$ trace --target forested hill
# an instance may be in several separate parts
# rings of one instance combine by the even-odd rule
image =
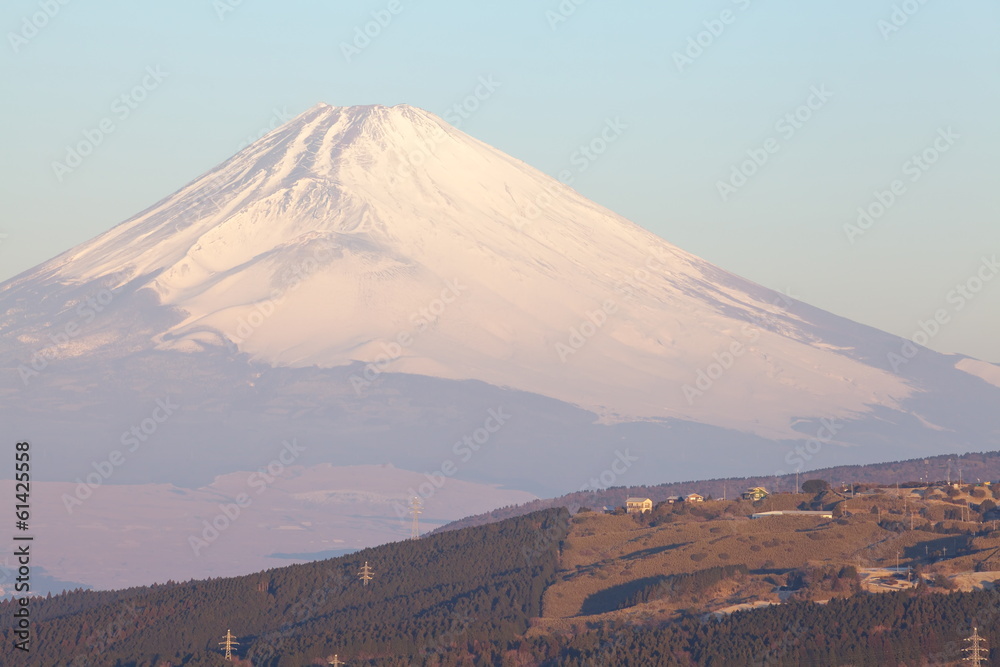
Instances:
[[[582,480],[591,489],[570,493],[556,498],[535,500],[521,505],[502,507],[487,513],[469,516],[436,529],[435,533],[480,525],[554,507],[566,507],[574,512],[581,507],[598,509],[604,506],[615,507],[624,506],[626,498],[632,496],[647,497],[657,503],[671,496],[698,493],[704,496],[735,498],[748,487],[761,486],[776,492],[791,492],[795,486],[797,476],[793,474],[678,482],[647,486],[617,487],[593,490],[598,484]],[[799,482],[814,478],[826,480],[835,486],[843,483],[892,485],[923,480],[933,481],[958,480],[960,475],[968,482],[1000,480],[1000,450],[956,455],[947,455],[876,464],[830,467],[799,473]]]
[[[223,660],[218,644],[229,629],[239,642],[237,664],[272,667],[326,664],[335,654],[353,664],[396,666],[430,662],[439,666],[459,664],[471,645],[483,644],[486,655],[493,651],[487,644],[502,644],[527,630],[530,618],[541,615],[541,598],[556,569],[558,549],[569,528],[569,516],[565,509],[550,509],[490,525],[371,548],[340,558],[281,568],[246,576],[131,589],[117,592],[73,592],[31,602],[35,634],[30,655],[20,664],[12,651],[4,651],[4,664],[44,665],[48,667],[140,667],[234,665]],[[366,586],[357,575],[367,561],[374,574]],[[14,606],[8,601],[0,604],[0,615],[13,619]],[[9,648],[14,638],[8,623],[2,638]]]
[[[833,599],[827,604],[795,602],[736,613],[709,621],[692,615],[674,623],[652,626],[604,624],[580,634],[534,637],[517,644],[519,654],[532,661],[520,663],[545,667],[590,667],[596,664],[619,667],[647,667],[655,664],[670,667],[912,667],[927,665],[964,665],[969,636],[975,625],[988,647],[995,647],[1000,639],[996,621],[1000,608],[1000,592],[979,591],[970,593],[924,594],[901,592]],[[998,665],[996,657],[982,665]]]

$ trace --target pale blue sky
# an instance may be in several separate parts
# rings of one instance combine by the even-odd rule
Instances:
[[[653,2],[457,1],[274,2],[243,0],[218,17],[225,0],[178,0],[161,2],[10,0],[0,9],[3,159],[0,163],[0,279],[5,279],[117,224],[231,155],[249,137],[321,101],[336,105],[409,103],[442,115],[476,89],[480,76],[500,83],[461,129],[553,175],[574,167],[573,154],[616,116],[628,128],[573,184],[580,192],[686,249],[751,279],[842,315],[908,337],[938,308],[949,307],[947,292],[974,275],[983,258],[1000,252],[997,110],[1000,106],[1000,4],[986,0],[953,2],[906,0]],[[1000,283],[997,278],[952,318],[930,346],[1000,362]],[[897,178],[906,189],[889,211],[851,244],[843,228]],[[51,166],[106,117],[116,128],[61,182]],[[779,150],[724,202],[716,184],[771,137]],[[346,59],[340,45],[389,6],[400,9],[366,48]],[[932,148],[939,129],[959,135],[915,183],[904,165],[910,156]],[[167,74],[126,117],[114,100],[142,82],[149,66]],[[812,86],[833,93],[791,134],[776,122],[806,102]],[[675,56],[708,27],[720,34],[701,34],[704,49],[679,71]],[[898,30],[886,33],[896,5],[916,10]],[[564,21],[552,23],[561,6],[576,8]],[[45,25],[33,35],[24,25],[34,17]]]

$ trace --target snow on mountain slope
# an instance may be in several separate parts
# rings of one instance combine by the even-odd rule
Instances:
[[[1000,365],[993,364],[968,357],[964,357],[954,365],[958,369],[980,378],[994,386],[1000,387]]]
[[[912,383],[872,361],[867,345],[885,346],[891,337],[798,304],[708,264],[588,200],[548,176],[452,128],[433,115],[406,105],[338,108],[317,105],[138,216],[3,286],[0,299],[28,281],[50,286],[95,286],[129,293],[138,310],[162,312],[162,329],[107,328],[53,351],[59,356],[118,355],[151,347],[195,353],[207,346],[235,345],[258,362],[275,366],[328,367],[377,362],[380,370],[486,383],[536,393],[590,409],[607,421],[683,419],[775,437],[797,437],[796,421],[811,417],[857,418],[878,407],[896,411],[916,390]],[[24,344],[39,344],[56,312],[20,323],[8,309],[4,324]]]

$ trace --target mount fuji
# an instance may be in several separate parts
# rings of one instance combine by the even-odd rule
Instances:
[[[0,414],[9,434],[34,442],[36,475],[51,482],[84,482],[97,470],[103,484],[165,484],[210,488],[218,476],[265,467],[291,438],[301,445],[294,466],[392,466],[422,474],[425,488],[439,489],[449,478],[543,495],[590,487],[752,474],[994,448],[1000,443],[1000,367],[960,355],[946,355],[807,305],[722,270],[588,200],[561,182],[453,128],[432,114],[406,105],[338,108],[319,103],[159,202],[105,233],[0,285]],[[420,488],[396,489],[404,498]]]

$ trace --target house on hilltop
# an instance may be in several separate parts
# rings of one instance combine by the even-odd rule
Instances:
[[[653,503],[651,499],[647,498],[633,497],[626,498],[626,510],[628,514],[640,514],[653,511]]]
[[[745,500],[758,501],[768,497],[769,494],[765,487],[752,487],[740,495]]]
[[[702,502],[705,500],[703,496],[697,493],[692,493],[687,495],[684,499],[687,502]]]

